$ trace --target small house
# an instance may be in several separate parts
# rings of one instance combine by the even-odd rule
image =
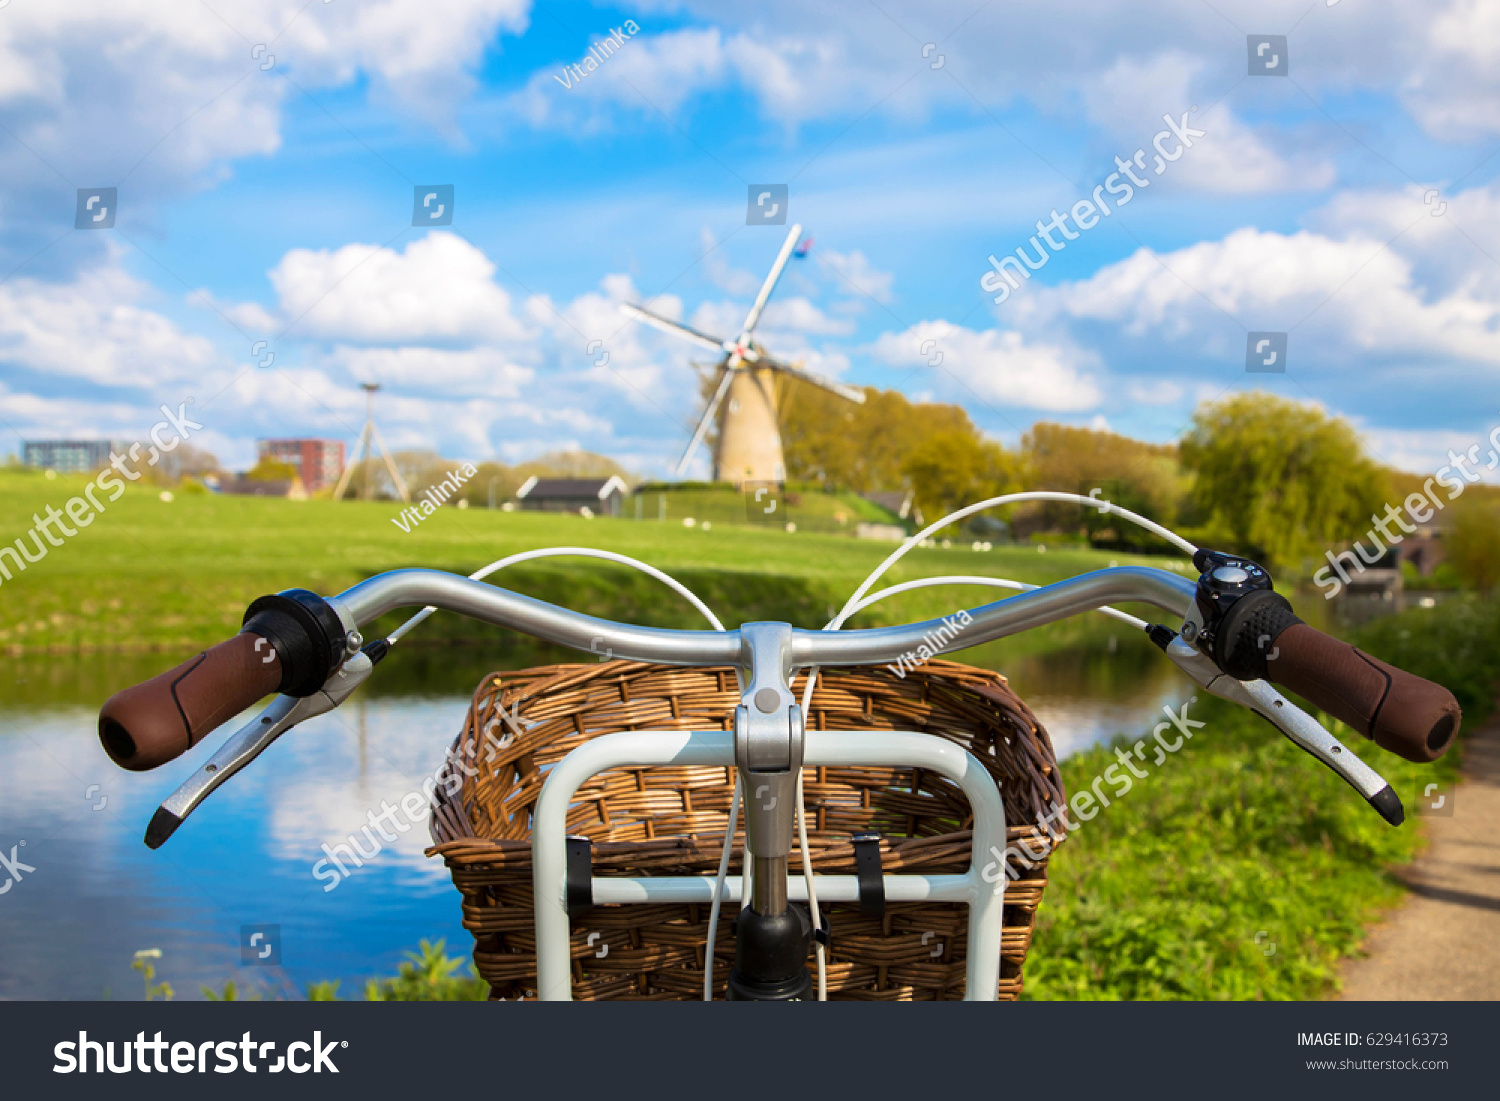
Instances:
[[[603,478],[540,478],[532,476],[514,494],[524,511],[568,512],[591,516],[597,515],[619,517],[627,486],[619,476]]]

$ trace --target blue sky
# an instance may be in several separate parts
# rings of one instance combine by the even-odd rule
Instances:
[[[566,445],[603,451],[650,475],[669,471],[697,413],[691,348],[621,316],[620,300],[642,301],[713,333],[737,327],[786,230],[744,224],[749,184],[787,183],[793,217],[816,242],[790,269],[760,327],[766,345],[840,379],[963,404],[983,430],[1010,444],[1038,418],[1097,425],[1159,441],[1177,437],[1199,401],[1258,386],[1351,417],[1382,460],[1431,471],[1500,422],[1500,13],[1465,0],[1416,6],[1388,0],[1065,2],[1019,8],[995,3],[532,4],[524,0],[119,1],[11,0],[0,21],[0,449],[37,436],[142,437],[165,404],[192,399],[203,442],[232,467],[249,465],[257,436],[356,434],[362,415],[361,381],[382,382],[380,424],[392,445],[513,462]],[[1140,149],[1148,166],[1166,114],[1205,132],[1130,201],[1065,245],[998,306],[980,286],[987,258],[1027,246],[1038,221],[1069,210]],[[640,28],[596,71],[567,87],[553,78],[627,18]],[[440,182],[456,189],[452,227],[412,227],[413,188]],[[114,229],[74,230],[77,188],[119,187]],[[1285,374],[1246,374],[1248,332],[1288,332]],[[1249,75],[1247,35],[1287,35],[1288,75]]]

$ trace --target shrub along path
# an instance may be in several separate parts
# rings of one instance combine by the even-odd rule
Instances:
[[[1342,1000],[1500,1000],[1500,715],[1494,716],[1465,741],[1463,780],[1453,791],[1432,793],[1429,804],[1445,793],[1452,816],[1427,811],[1425,822],[1431,843],[1419,859],[1397,873],[1411,892],[1408,900],[1371,932],[1363,956],[1344,965]]]

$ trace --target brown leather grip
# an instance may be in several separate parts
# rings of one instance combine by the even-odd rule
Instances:
[[[1266,663],[1269,680],[1296,693],[1362,733],[1382,747],[1406,759],[1418,762],[1433,762],[1445,752],[1457,734],[1461,719],[1460,707],[1451,692],[1441,686],[1394,667],[1299,621],[1277,634]]]
[[[164,673],[112,696],[100,710],[99,739],[113,761],[131,771],[147,771],[178,757],[210,731],[278,688],[283,674],[277,652],[268,641],[251,632],[243,632]]]

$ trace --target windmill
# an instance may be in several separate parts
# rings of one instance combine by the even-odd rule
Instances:
[[[373,396],[381,387],[375,383],[361,383],[367,398],[367,418],[353,452],[363,454],[362,466],[366,467],[364,486],[365,500],[370,498],[372,481],[369,468],[372,460],[371,447],[377,448],[402,502],[410,502],[410,494],[385,447],[373,418]],[[343,471],[333,496],[334,501],[341,500],[356,467],[354,454],[351,454],[350,460]]]
[[[621,310],[655,327],[721,353],[714,392],[675,471],[680,476],[718,415],[718,435],[713,462],[713,480],[743,484],[749,482],[784,482],[785,468],[776,414],[775,377],[778,372],[822,388],[848,400],[863,404],[865,394],[805,369],[801,360],[789,362],[767,351],[752,335],[768,300],[799,239],[802,226],[793,225],[736,338],[720,340],[630,303],[622,303]]]

